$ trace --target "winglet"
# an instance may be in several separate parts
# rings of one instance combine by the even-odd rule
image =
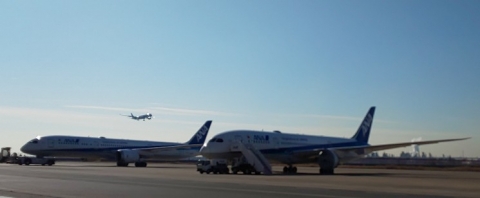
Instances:
[[[204,144],[205,141],[209,131],[209,129],[211,125],[212,121],[211,120],[207,120],[204,125],[198,130],[186,144]]]
[[[354,136],[350,139],[354,139],[359,142],[364,143],[368,143],[370,133],[373,121],[375,110],[376,106],[372,106],[369,110],[365,117]]]

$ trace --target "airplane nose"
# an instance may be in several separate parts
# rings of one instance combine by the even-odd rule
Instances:
[[[29,146],[25,145],[21,147],[20,150],[21,152],[26,153],[28,152],[28,148],[27,147]]]
[[[209,150],[207,146],[202,146],[200,150],[200,154],[203,155],[208,154],[208,150]]]
[[[28,154],[32,154],[33,150],[32,145],[29,145],[28,143],[24,145],[20,148],[21,153],[22,152]]]

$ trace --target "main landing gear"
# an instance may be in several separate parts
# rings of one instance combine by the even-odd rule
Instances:
[[[145,162],[135,162],[135,167],[146,167],[147,165],[147,163]],[[129,164],[130,163],[118,162],[117,161],[117,166],[120,167],[127,167]]]
[[[135,162],[135,167],[146,167],[147,165],[147,163],[145,162]]]
[[[283,169],[283,173],[286,174],[293,174],[297,173],[297,167],[290,165],[287,167],[286,165]]]
[[[334,169],[332,168],[320,168],[319,171],[320,175],[333,175],[334,173]]]

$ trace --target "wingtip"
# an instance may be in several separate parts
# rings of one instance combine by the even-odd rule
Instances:
[[[473,137],[463,137],[465,138],[461,138],[453,139],[453,141],[459,141],[471,139]]]

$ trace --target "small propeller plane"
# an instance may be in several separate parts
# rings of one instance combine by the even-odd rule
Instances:
[[[138,121],[138,120],[142,120],[145,121],[145,119],[149,119],[149,120],[153,118],[154,118],[152,114],[150,113],[149,113],[142,115],[136,116],[132,114],[134,113],[129,114],[131,115],[125,115],[121,114],[119,115],[126,116],[127,116]]]

